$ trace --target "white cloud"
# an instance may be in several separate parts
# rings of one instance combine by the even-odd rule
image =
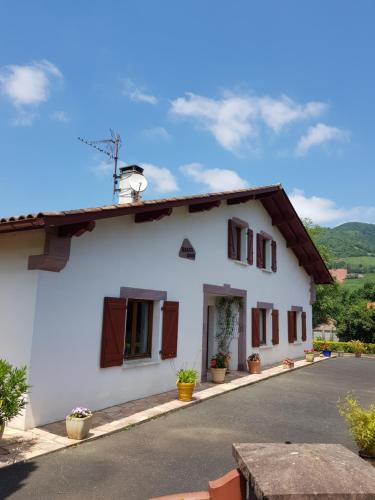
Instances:
[[[153,105],[157,105],[158,99],[154,95],[146,93],[143,88],[137,87],[132,80],[126,79],[124,82],[123,94],[127,96],[131,101],[136,102],[142,102]]]
[[[51,84],[51,77],[62,78],[62,74],[58,68],[50,62],[46,60],[36,61],[29,65],[11,65],[3,67],[0,71],[0,91],[10,100],[13,105],[18,106],[36,105],[48,100]]]
[[[177,181],[172,172],[168,168],[156,166],[152,164],[148,163],[143,163],[139,165],[144,169],[144,175],[150,183],[150,189],[159,193],[165,193],[178,191],[178,186]]]
[[[307,197],[301,189],[294,189],[290,195],[290,199],[300,217],[305,218],[309,218],[319,224],[326,224],[343,222],[348,221],[355,221],[375,223],[375,207],[355,207],[347,209],[338,207],[334,201],[329,199],[315,196]]]
[[[219,168],[205,169],[203,165],[199,163],[192,163],[180,167],[180,169],[184,175],[190,178],[195,182],[204,186],[210,191],[216,191],[233,190],[245,188],[248,186],[247,181],[241,178],[234,170],[222,169]]]
[[[51,119],[64,123],[65,123],[69,122],[69,118],[66,112],[62,111],[56,111],[52,113],[51,112],[50,117]]]
[[[301,137],[298,143],[296,150],[296,155],[301,156],[305,155],[311,148],[322,144],[331,141],[335,141],[346,142],[350,141],[350,132],[331,126],[329,126],[323,123],[319,123],[314,126],[310,127],[305,135]]]
[[[33,124],[34,119],[38,116],[37,113],[26,111],[22,109],[19,109],[15,118],[13,119],[12,124],[16,126],[29,126]]]
[[[316,117],[323,113],[327,107],[326,103],[312,101],[305,104],[299,104],[286,96],[276,99],[266,96],[237,95],[226,91],[220,99],[213,99],[188,92],[184,97],[180,97],[172,101],[170,110],[172,114],[184,118],[191,119],[204,129],[210,132],[221,146],[230,151],[236,151],[245,141],[256,138],[259,133],[259,126],[263,125],[278,134],[285,126],[296,121]]]
[[[92,168],[93,172],[98,176],[101,177],[106,176],[113,173],[114,167],[114,163],[112,162],[103,160]]]
[[[167,140],[167,141],[171,139],[171,135],[168,132],[164,127],[158,126],[159,127],[148,128],[150,129],[145,129],[142,131],[142,135],[151,139],[156,139]]]

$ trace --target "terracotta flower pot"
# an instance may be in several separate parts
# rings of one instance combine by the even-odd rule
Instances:
[[[72,417],[66,416],[66,426],[67,434],[70,439],[81,440],[86,438],[88,434],[91,427],[92,415],[82,418]]]
[[[5,422],[1,422],[3,423],[0,423],[0,440],[2,439],[5,427]]]
[[[178,395],[178,399],[185,402],[192,401],[192,395],[194,390],[195,384],[196,383],[187,383],[177,382]]]
[[[356,358],[360,358],[362,354],[361,352],[356,352],[355,355]]]
[[[306,352],[305,357],[306,362],[312,362],[310,363],[314,362],[314,353],[307,353]]]
[[[211,366],[211,370],[212,380],[214,383],[224,383],[225,379],[225,375],[227,370],[226,368],[212,368]]]
[[[250,374],[260,374],[261,372],[261,364],[260,360],[256,361],[249,361],[247,362],[248,366],[248,370]]]

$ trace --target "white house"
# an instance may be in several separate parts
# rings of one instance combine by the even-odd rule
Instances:
[[[315,283],[331,283],[332,279],[281,185],[273,185],[242,190],[148,201],[130,201],[126,197],[117,205],[61,212],[43,213],[0,219],[0,356],[17,366],[27,365],[31,386],[30,402],[24,415],[13,423],[25,429],[62,419],[73,406],[82,405],[95,410],[175,388],[175,371],[181,367],[195,367],[205,380],[210,355],[214,352],[216,297],[231,296],[242,298],[238,332],[231,344],[231,369],[245,369],[247,356],[252,352],[260,352],[263,364],[303,356],[303,350],[312,346],[311,308]]]

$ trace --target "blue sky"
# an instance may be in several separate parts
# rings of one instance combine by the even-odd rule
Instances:
[[[112,203],[111,167],[105,163],[105,157],[79,142],[77,136],[95,139],[106,137],[110,126],[119,132],[123,140],[120,157],[124,162],[143,165],[150,183],[144,198],[155,198],[282,182],[300,214],[325,225],[336,225],[344,221],[355,220],[375,223],[375,148],[373,120],[375,113],[374,31],[375,5],[371,0],[358,2],[326,1],[303,2],[299,1],[162,1],[21,1],[0,1],[0,215],[48,210],[59,210]]]

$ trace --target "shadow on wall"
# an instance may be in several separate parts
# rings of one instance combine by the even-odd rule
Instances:
[[[25,482],[28,476],[32,473],[37,469],[37,465],[32,461],[20,463],[7,467],[0,469],[0,498],[3,499],[9,498],[13,493],[19,490],[25,486]]]

